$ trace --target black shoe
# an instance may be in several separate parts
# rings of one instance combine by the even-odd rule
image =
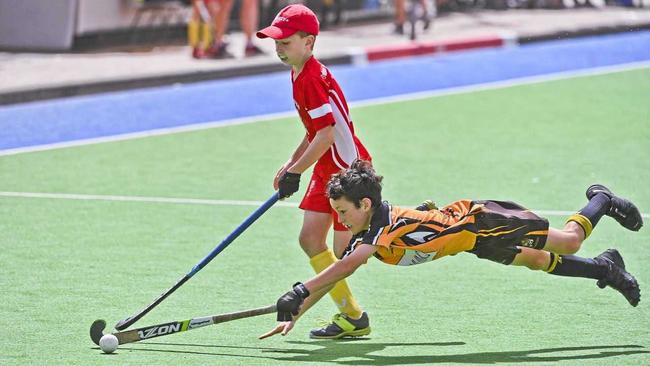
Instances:
[[[607,286],[609,286],[620,292],[632,306],[636,307],[640,301],[640,291],[638,283],[634,276],[629,273],[625,270],[625,265],[622,257],[616,249],[609,249],[594,258],[598,263],[606,267],[606,273],[604,277],[597,281],[597,286],[603,289]]]
[[[361,317],[356,320],[349,317],[348,315],[341,313],[334,316],[331,323],[326,324],[321,328],[315,329],[310,332],[310,338],[315,339],[339,339],[345,337],[358,337],[368,335],[371,330],[369,324],[369,319],[367,313],[363,312]]]
[[[615,195],[606,187],[600,184],[594,184],[589,187],[586,192],[586,195],[589,200],[599,193],[603,193],[610,198],[611,206],[605,215],[612,217],[624,227],[633,231],[638,231],[643,225],[643,220],[637,207],[630,201],[624,198],[619,197]]]

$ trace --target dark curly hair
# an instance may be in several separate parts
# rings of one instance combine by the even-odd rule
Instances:
[[[336,174],[332,175],[327,185],[327,196],[334,200],[345,197],[358,208],[360,208],[360,201],[364,198],[369,198],[372,203],[372,208],[376,208],[380,206],[382,200],[381,193],[382,188],[381,183],[384,177],[377,175],[370,162],[356,159],[349,168],[342,171]]]

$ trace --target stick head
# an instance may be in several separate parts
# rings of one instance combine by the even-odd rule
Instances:
[[[97,345],[99,345],[99,342],[103,335],[103,330],[104,330],[106,326],[106,322],[103,320],[99,319],[99,320],[94,321],[90,328],[90,336],[93,342]]]
[[[133,317],[130,317],[119,321],[114,327],[116,330],[121,331],[129,327],[132,323]]]

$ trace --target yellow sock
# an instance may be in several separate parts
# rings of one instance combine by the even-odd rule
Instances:
[[[190,46],[194,48],[198,46],[199,42],[199,23],[196,21],[191,20],[188,24],[188,41]]]
[[[332,298],[339,309],[339,311],[346,314],[355,319],[361,318],[362,310],[353,296],[345,280],[340,280],[329,293]],[[310,259],[310,263],[315,272],[319,273],[337,261],[333,251],[329,249],[318,254]]]
[[[213,41],[212,29],[210,24],[208,23],[202,23],[201,26],[201,36],[204,48],[207,48],[211,46]]]

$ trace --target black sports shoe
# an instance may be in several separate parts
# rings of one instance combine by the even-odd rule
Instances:
[[[600,184],[593,184],[586,190],[586,195],[589,200],[599,193],[603,193],[610,198],[611,206],[605,215],[612,217],[624,227],[633,231],[638,231],[643,225],[643,221],[640,213],[637,207],[630,201],[624,198],[619,197],[615,195],[606,187]]]
[[[350,318],[347,314],[341,313],[334,316],[331,323],[326,324],[321,328],[315,329],[310,332],[310,338],[315,339],[339,339],[345,337],[358,337],[368,335],[371,330],[369,324],[369,319],[367,313],[363,312],[361,317],[357,320]]]
[[[425,200],[423,203],[416,207],[415,206],[415,210],[422,211],[426,211],[437,210],[438,208],[435,203],[431,200]]]
[[[629,273],[625,270],[625,265],[622,257],[616,249],[609,249],[594,258],[598,263],[606,267],[606,273],[604,277],[597,281],[597,285],[602,289],[609,286],[620,292],[632,306],[636,307],[640,300],[640,291],[638,283],[634,276]]]

